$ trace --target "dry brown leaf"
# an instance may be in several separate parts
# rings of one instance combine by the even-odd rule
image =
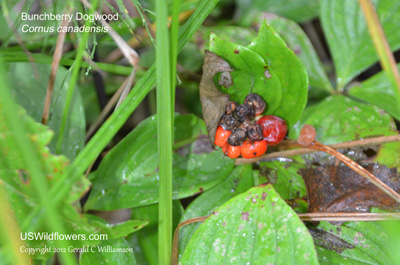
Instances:
[[[368,212],[371,207],[391,208],[400,206],[395,201],[370,182],[346,166],[342,165],[332,165],[328,166],[324,166],[310,167],[299,171],[304,179],[307,188],[309,200],[309,212]],[[367,163],[364,167],[396,192],[400,192],[400,181],[396,168],[391,169],[377,163]]]
[[[203,118],[207,127],[209,138],[212,144],[214,143],[217,126],[220,119],[225,111],[226,104],[229,99],[229,95],[223,93],[218,90],[213,81],[214,75],[220,72],[225,72],[224,77],[224,84],[232,84],[232,80],[231,76],[226,74],[233,70],[226,61],[217,55],[207,50],[206,49],[203,67],[203,73],[202,78],[200,84],[200,98],[202,106]]]

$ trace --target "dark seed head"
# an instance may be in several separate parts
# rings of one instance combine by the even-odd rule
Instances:
[[[244,103],[236,107],[236,115],[240,118],[238,119],[242,122],[245,120],[250,120],[254,119],[255,115],[254,107],[253,105],[248,103]]]
[[[239,127],[240,123],[238,119],[231,114],[225,114],[221,117],[220,121],[220,125],[224,128],[222,129],[227,130],[231,131]]]
[[[246,132],[242,129],[237,129],[233,131],[227,140],[228,144],[232,145],[233,146],[241,146],[246,139]]]
[[[265,101],[257,94],[253,93],[248,95],[247,95],[244,102],[245,104],[249,104],[254,106],[255,114],[256,115],[262,114],[265,109],[266,105]]]
[[[233,114],[236,108],[237,104],[235,101],[228,101],[226,105],[226,108],[225,113],[228,114]]]
[[[255,141],[259,141],[263,140],[263,130],[262,126],[261,126],[257,124],[252,124],[247,127],[247,136],[248,136],[250,140]]]

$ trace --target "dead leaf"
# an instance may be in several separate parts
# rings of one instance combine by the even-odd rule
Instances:
[[[229,95],[222,93],[218,89],[214,84],[213,79],[215,74],[219,72],[223,72],[228,73],[234,70],[230,68],[228,63],[219,56],[207,50],[206,49],[203,67],[203,73],[202,78],[200,84],[200,98],[202,106],[203,118],[207,127],[208,135],[210,140],[212,144],[214,144],[216,131],[219,121],[222,116],[225,112],[226,103],[227,103],[229,99]],[[223,84],[228,86],[232,83],[232,79],[230,75],[224,74],[224,79]]]
[[[340,165],[315,166],[300,170],[300,174],[302,175],[306,185],[308,193],[309,207],[308,212],[369,212],[371,207],[392,208],[400,206],[391,198],[366,179],[341,163]],[[370,172],[394,190],[400,193],[400,179],[396,168],[388,168],[377,163],[366,163],[361,165]]]

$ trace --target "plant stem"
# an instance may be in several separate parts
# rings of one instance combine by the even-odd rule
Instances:
[[[342,162],[359,174],[367,179],[381,190],[384,192],[393,199],[400,203],[400,195],[380,180],[368,171],[351,159],[335,150],[316,141],[315,140],[313,144],[309,146],[310,148],[318,150],[323,151],[337,158]]]
[[[42,117],[42,124],[46,125],[48,121],[49,113],[54,85],[58,68],[63,51],[62,52],[63,45],[65,40],[66,32],[61,32],[58,34],[56,46],[51,67],[50,75],[46,93],[43,112]],[[62,22],[61,26],[64,27],[68,25],[68,20],[64,19]],[[69,10],[67,13],[71,13]]]
[[[313,213],[299,213],[298,215],[302,221],[342,221],[340,222],[349,221],[372,221],[393,220],[400,220],[400,213],[375,213],[343,212],[324,213],[322,212],[315,212]]]
[[[349,148],[356,147],[372,145],[376,145],[385,143],[394,142],[400,141],[400,135],[396,134],[397,135],[374,137],[361,140],[357,140],[346,142],[328,145],[330,148],[337,149]],[[294,156],[313,153],[319,151],[314,149],[306,148],[301,148],[299,149],[287,150],[270,153],[266,154],[262,156],[250,159],[243,159],[245,158],[236,159],[236,165],[250,163],[259,162],[259,161],[273,158]],[[293,147],[299,147],[299,144],[291,144],[286,146],[288,148]],[[281,143],[286,145],[286,141]]]
[[[157,25],[156,38],[156,71],[157,81],[156,85],[157,115],[157,130],[158,146],[159,168],[159,211],[158,234],[158,260],[159,264],[170,264],[171,259],[172,241],[172,164],[173,122],[172,124],[173,113],[171,110],[172,105],[171,66],[170,61],[171,61],[169,45],[169,40],[167,22],[167,3],[163,0],[156,0]]]
[[[179,229],[184,226],[190,224],[194,223],[201,222],[205,221],[209,216],[201,216],[203,217],[199,217],[191,218],[180,223],[178,225],[175,230],[174,234],[173,243],[173,249],[171,265],[177,265],[178,263],[179,243]]]
[[[393,90],[397,100],[400,104],[400,75],[397,67],[396,62],[392,53],[384,32],[377,13],[371,1],[372,0],[358,0],[361,6],[364,13],[368,28],[376,51],[379,57],[381,66],[386,73],[392,85]]]
[[[88,38],[90,32],[86,31],[82,35],[82,39],[80,40],[75,60],[73,72],[72,72],[69,84],[65,103],[63,111],[62,119],[56,146],[56,153],[61,153],[62,144],[63,142],[66,129],[67,122],[69,115],[71,105],[76,83],[77,83],[81,64],[84,51]],[[89,10],[89,14],[92,15],[97,7],[99,0],[94,0],[91,9]],[[85,27],[90,27],[92,24],[89,19],[85,21]]]

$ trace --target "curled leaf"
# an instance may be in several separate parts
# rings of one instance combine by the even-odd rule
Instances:
[[[219,56],[207,50],[206,49],[203,67],[203,75],[200,84],[200,98],[202,106],[203,118],[205,122],[211,143],[214,143],[217,126],[220,119],[225,111],[226,104],[229,99],[229,95],[220,92],[213,82],[213,78],[215,74],[220,72],[224,72],[224,85],[229,87],[232,83],[232,79],[229,72],[234,70],[230,68],[228,63]]]

